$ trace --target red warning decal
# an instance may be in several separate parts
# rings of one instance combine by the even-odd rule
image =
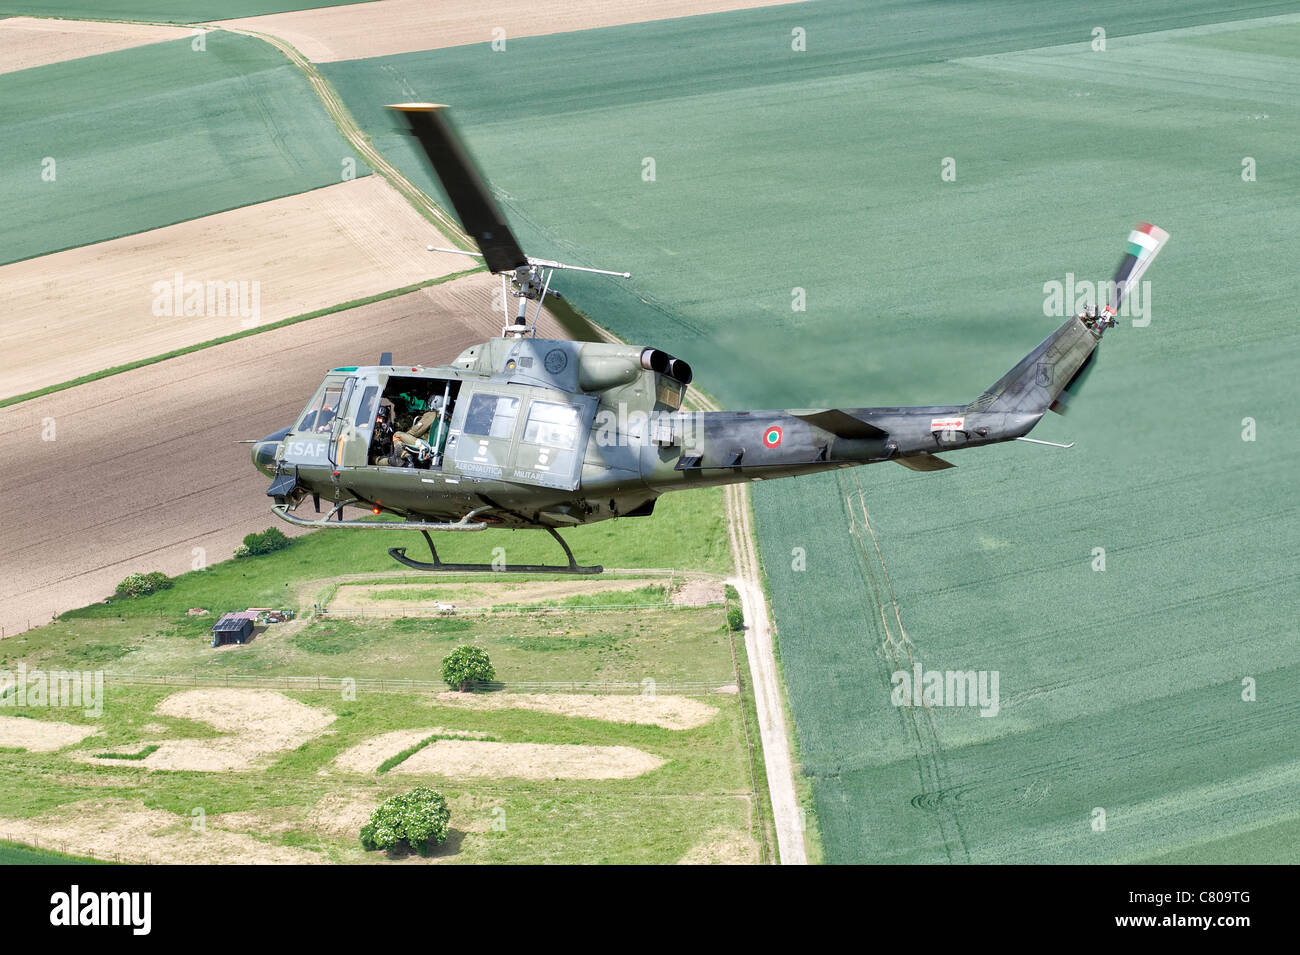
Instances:
[[[936,418],[931,420],[931,431],[954,430],[964,430],[964,417],[953,417],[951,418]]]

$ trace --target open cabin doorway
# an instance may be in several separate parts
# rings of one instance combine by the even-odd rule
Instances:
[[[372,425],[370,463],[381,467],[441,469],[461,382],[457,379],[392,375],[388,377],[373,409],[368,409]]]

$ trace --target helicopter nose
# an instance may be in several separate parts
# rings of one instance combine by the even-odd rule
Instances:
[[[253,445],[252,452],[252,462],[260,472],[269,477],[274,475],[276,454],[281,442],[291,429],[285,428],[262,439]]]

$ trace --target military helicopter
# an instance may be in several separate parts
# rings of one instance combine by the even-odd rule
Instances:
[[[295,424],[254,444],[252,455],[255,466],[273,480],[268,490],[276,516],[301,527],[421,531],[433,560],[414,560],[401,547],[388,550],[397,561],[419,571],[463,571],[600,573],[602,566],[580,566],[558,530],[615,518],[648,516],[664,492],[802,475],[877,462],[893,462],[919,472],[954,467],[937,453],[1014,440],[1069,447],[1026,437],[1048,410],[1062,412],[1091,369],[1102,334],[1115,324],[1120,305],[1169,237],[1164,230],[1144,222],[1133,230],[1104,306],[1090,305],[1059,328],[973,401],[964,405],[797,410],[696,412],[681,409],[693,373],[689,363],[654,347],[537,338],[534,327],[556,272],[577,267],[525,255],[441,104],[408,103],[391,107],[417,140],[478,254],[518,301],[516,316],[497,338],[469,348],[445,366],[395,365],[386,353],[378,365],[338,367],[329,372]],[[544,529],[561,544],[568,565],[455,564],[441,561],[429,532],[474,532],[491,527]],[[301,517],[295,510],[310,496],[319,515],[322,498],[333,504],[322,517]],[[348,506],[397,519],[343,519]],[[627,278],[630,274],[581,267],[585,271]]]

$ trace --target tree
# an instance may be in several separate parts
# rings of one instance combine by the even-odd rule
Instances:
[[[239,548],[236,549],[236,556],[256,556],[274,552],[288,546],[292,541],[277,528],[272,527],[260,533],[252,533],[246,536],[243,540],[241,553]]]
[[[360,831],[360,841],[366,850],[391,850],[402,842],[422,855],[427,855],[431,844],[441,845],[447,838],[450,815],[444,798],[441,794],[426,787],[418,787],[410,792],[391,797],[372,812],[367,823]]]
[[[482,647],[463,645],[455,648],[442,662],[442,677],[449,687],[464,692],[468,691],[475,683],[494,681],[496,675],[486,652]]]

